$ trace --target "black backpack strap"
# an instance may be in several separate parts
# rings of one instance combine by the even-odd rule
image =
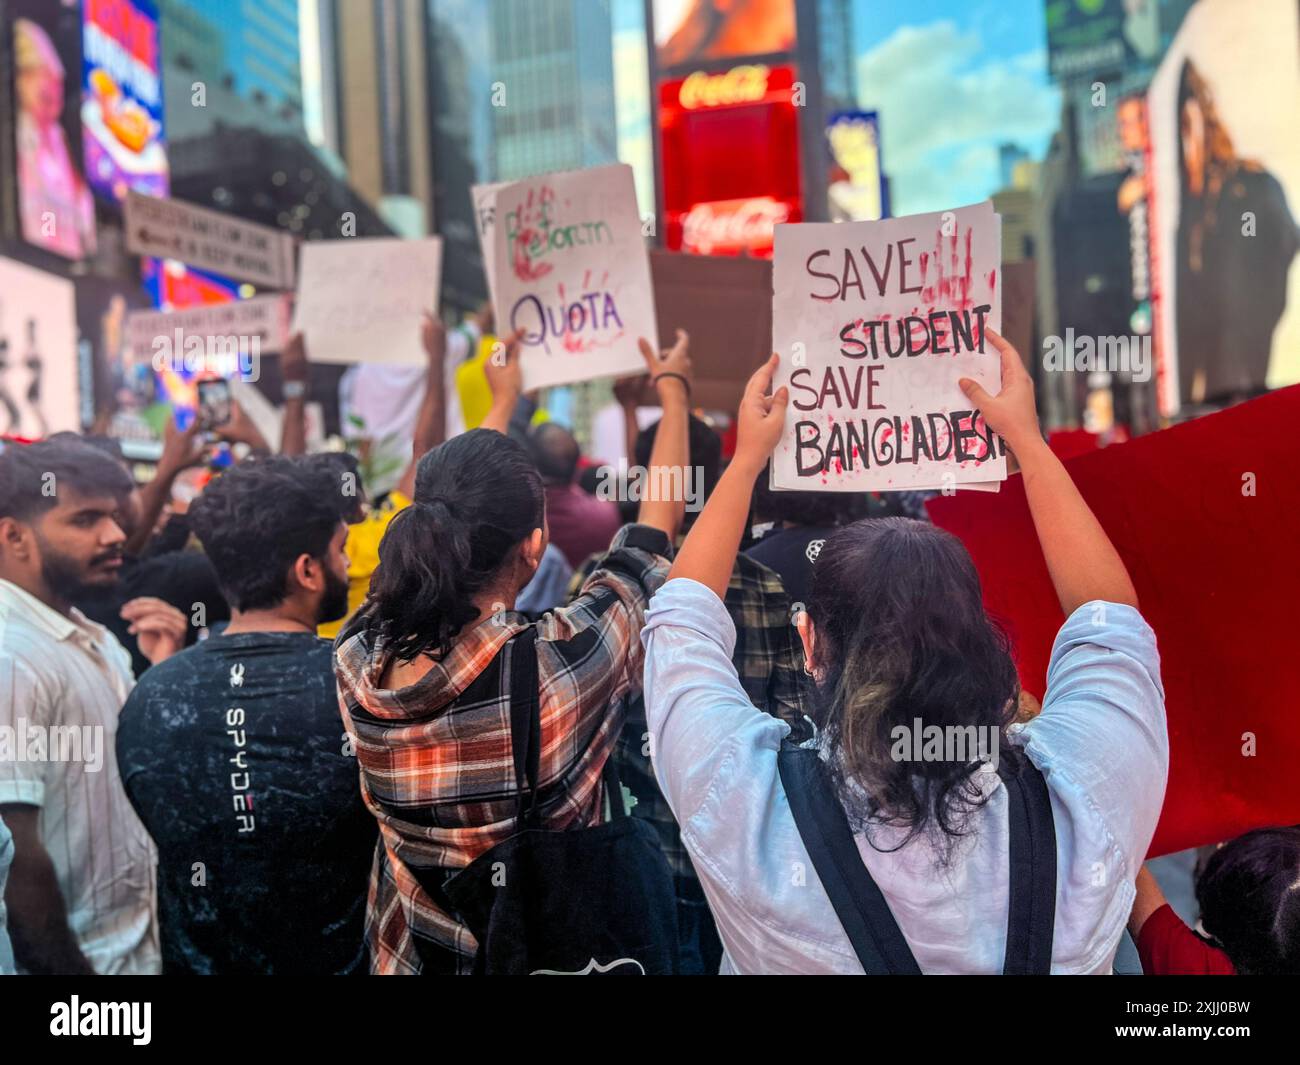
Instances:
[[[1010,874],[1007,943],[1003,975],[1045,975],[1050,973],[1053,944],[1057,873],[1056,835],[1048,790],[1042,773],[1023,755],[1019,772],[1000,772],[1008,797]]]
[[[778,769],[797,827],[820,880],[866,974],[918,975],[922,973],[882,894],[862,860],[843,807],[833,789],[817,752],[785,743],[778,754]]]
[[[535,825],[538,817],[538,778],[541,743],[540,726],[540,696],[536,648],[537,628],[531,624],[510,640],[510,685],[509,698],[512,748],[517,794],[517,815],[520,830]]]

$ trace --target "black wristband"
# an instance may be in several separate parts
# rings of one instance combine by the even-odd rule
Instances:
[[[656,384],[660,379],[667,378],[677,379],[682,383],[686,391],[688,400],[691,395],[691,385],[687,377],[679,373],[665,371],[652,376],[652,384]]]

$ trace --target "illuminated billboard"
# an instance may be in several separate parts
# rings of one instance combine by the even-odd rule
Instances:
[[[848,111],[833,114],[827,124],[827,143],[831,160],[828,200],[830,221],[875,221],[887,216],[889,212],[886,189],[881,162],[879,120],[876,112]]]
[[[659,118],[663,172],[664,239],[666,248],[701,254],[771,256],[775,224],[802,221],[798,110],[793,101],[794,67],[741,64],[719,73],[698,72],[660,83]]]
[[[744,57],[792,53],[796,42],[795,0],[654,0],[653,12],[656,61],[661,70]]]
[[[91,188],[101,197],[120,204],[129,189],[154,197],[166,197],[169,191],[168,168],[163,131],[163,102],[157,9],[153,0],[83,0],[83,48],[81,117],[86,175]]]
[[[1189,13],[1151,83],[1146,100],[1152,163],[1149,177],[1152,287],[1157,343],[1157,386],[1161,412],[1172,415],[1182,403],[1220,402],[1300,381],[1300,151],[1300,58],[1295,47],[1300,28],[1295,0],[1255,0],[1247,6],[1231,0],[1202,0]]]
[[[19,220],[23,239],[52,253],[74,260],[92,255],[97,244],[93,198],[83,175],[77,86],[81,70],[80,15],[76,5],[51,0],[8,0],[6,8],[11,15],[15,100],[15,142]]]

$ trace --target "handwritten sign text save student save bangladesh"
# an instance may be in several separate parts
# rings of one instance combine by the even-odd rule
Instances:
[[[488,261],[495,277],[492,287],[500,335],[521,331],[524,384],[530,389],[594,378],[640,372],[645,368],[637,346],[639,336],[658,346],[648,259],[642,234],[631,167],[618,165],[539,176],[496,189],[491,231],[484,236],[494,242]]]
[[[994,394],[1000,389],[1000,357],[984,335],[986,326],[1000,331],[1000,220],[988,202],[951,211],[873,222],[776,226],[773,284],[773,342],[781,358],[776,384],[790,387],[785,433],[773,457],[772,487],[779,489],[834,491],[994,488],[1006,475],[1005,446],[965,397],[956,382],[970,376]]]

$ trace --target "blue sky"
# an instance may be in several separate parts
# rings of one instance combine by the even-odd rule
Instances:
[[[853,19],[860,105],[880,111],[884,167],[892,180],[894,213],[907,214],[941,209],[981,200],[1000,186],[998,146],[1013,141],[1040,159],[1059,121],[1059,96],[1047,79],[1043,0],[855,0]],[[648,186],[650,137],[641,0],[612,0],[616,87],[619,109],[620,154],[638,169],[638,186]],[[642,207],[648,209],[648,198],[642,192]]]

